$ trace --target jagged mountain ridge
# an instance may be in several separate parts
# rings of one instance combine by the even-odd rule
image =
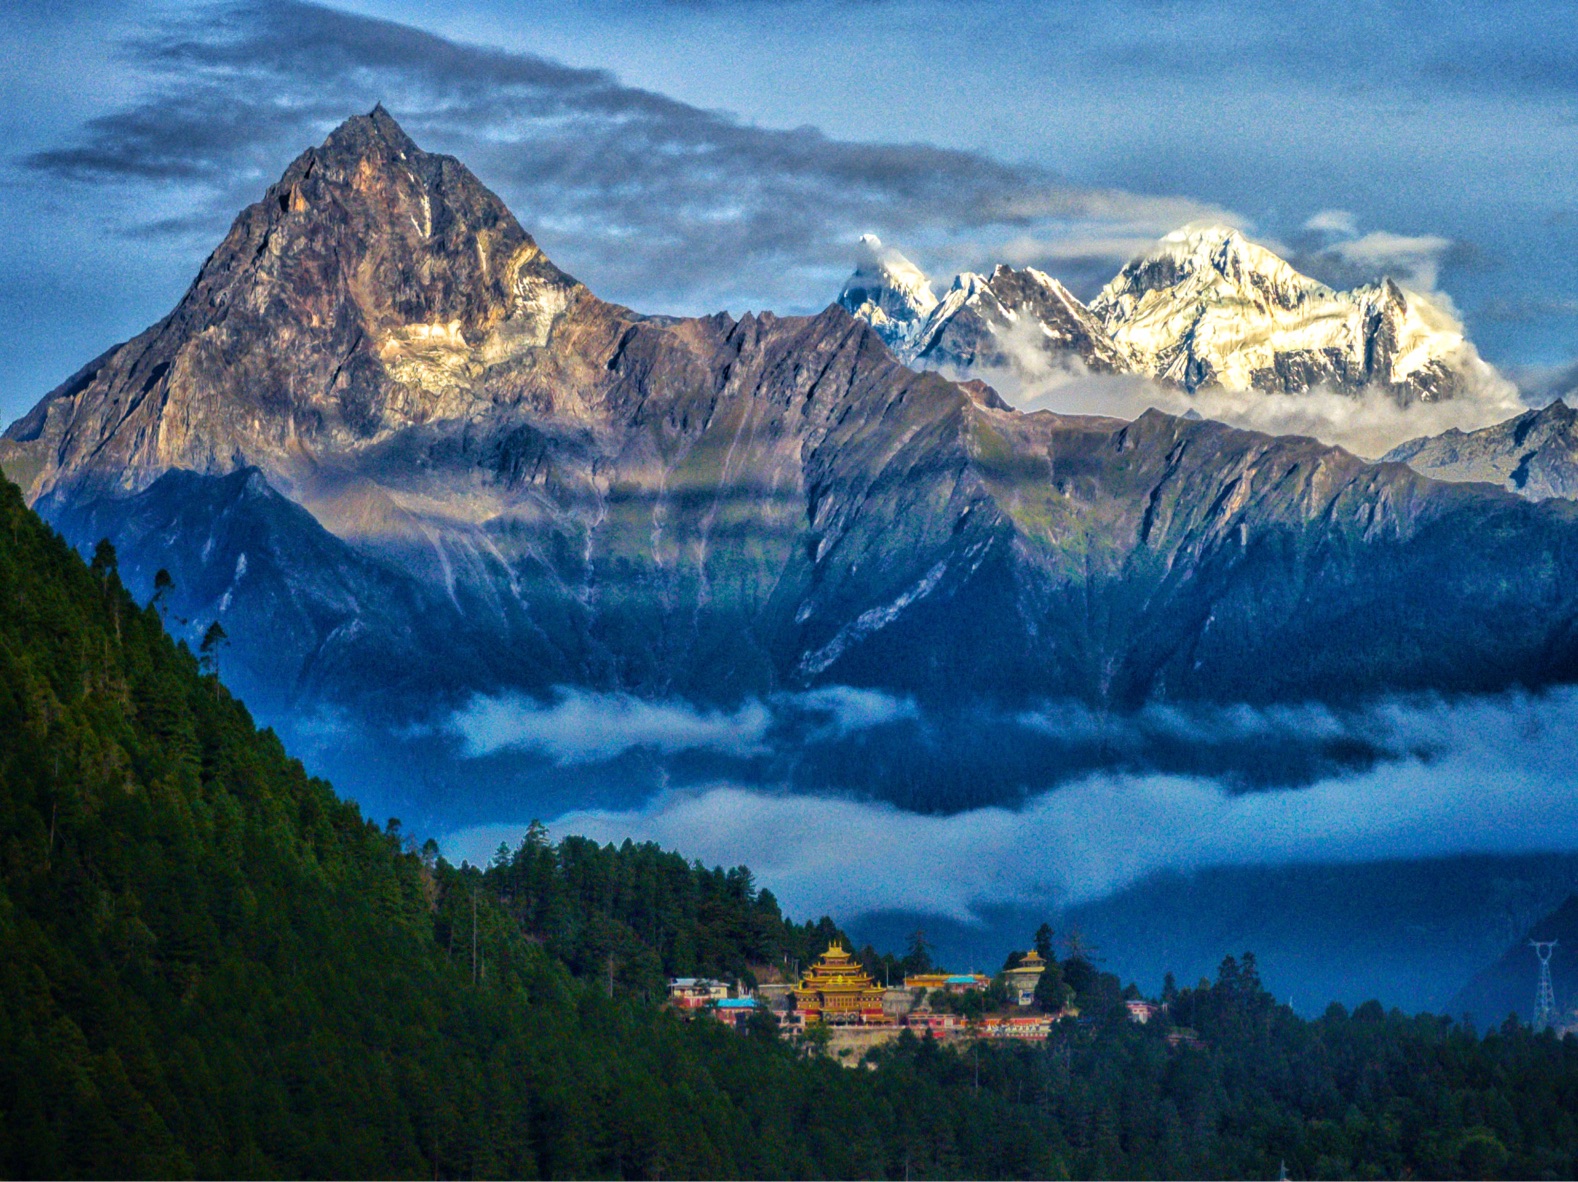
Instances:
[[[1272,700],[1408,689],[1485,689],[1575,676],[1574,512],[1481,489],[1438,485],[1398,465],[1369,465],[1337,449],[1153,413],[1134,421],[1013,412],[986,387],[904,367],[871,326],[836,306],[814,317],[649,318],[601,301],[547,260],[502,204],[456,161],[421,152],[382,110],[347,122],[242,215],[172,316],[82,371],[7,432],[0,462],[27,481],[29,499],[79,545],[110,535],[132,579],[171,569],[194,627],[217,616],[233,637],[227,676],[273,709],[345,708],[409,717],[479,692],[572,685],[719,700],[832,681],[868,685],[950,701],[1071,695],[1119,706],[1161,697]]]
[[[1531,500],[1578,497],[1578,413],[1559,399],[1542,408],[1533,409],[1511,419],[1474,431],[1450,430],[1439,435],[1407,441],[1386,454],[1385,459],[1405,463],[1425,475],[1441,480],[1490,482]]]
[[[839,295],[839,305],[870,323],[901,359],[914,366],[959,372],[1011,368],[1034,369],[1051,362],[1075,359],[1089,370],[1118,373],[1132,368],[1132,359],[1111,340],[1101,322],[1057,280],[1031,267],[1020,271],[1000,264],[990,277],[968,272],[959,275],[942,298],[936,297],[924,273],[900,253],[884,246],[874,235],[862,237],[863,258]]]
[[[1343,293],[1317,283],[1228,226],[1194,226],[1167,235],[1152,251],[1128,263],[1087,307],[1055,280],[1033,269],[996,268],[991,278],[962,273],[945,299],[906,303],[903,291],[932,291],[924,274],[898,252],[885,247],[876,263],[865,258],[839,298],[845,308],[869,319],[881,309],[880,331],[908,363],[962,372],[1007,369],[1024,376],[1074,362],[1094,372],[1135,373],[1194,392],[1204,387],[1296,394],[1323,387],[1353,394],[1376,389],[1404,403],[1455,398],[1498,381],[1451,316],[1423,296],[1387,280]]]

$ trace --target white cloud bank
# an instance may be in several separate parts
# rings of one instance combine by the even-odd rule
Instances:
[[[981,906],[1007,904],[1053,906],[1101,898],[1162,870],[1187,871],[1222,865],[1352,862],[1476,853],[1524,853],[1578,848],[1578,764],[1572,758],[1571,737],[1578,728],[1578,690],[1535,697],[1516,695],[1423,706],[1396,703],[1377,710],[1378,725],[1411,737],[1418,750],[1436,752],[1300,788],[1237,794],[1206,778],[1159,775],[1099,775],[1039,796],[1022,809],[985,808],[948,816],[921,815],[862,801],[762,791],[726,784],[660,795],[638,810],[570,812],[549,822],[555,834],[581,833],[603,841],[650,840],[713,864],[748,864],[794,916],[836,915],[843,921],[883,908],[920,911],[969,921]],[[484,861],[501,842],[518,842],[525,824],[480,826],[453,834],[443,843],[449,857]]]
[[[1270,434],[1310,436],[1373,460],[1406,440],[1454,429],[1471,431],[1505,420],[1527,410],[1511,382],[1496,380],[1463,397],[1445,401],[1402,405],[1385,393],[1374,389],[1355,395],[1320,387],[1297,395],[1202,388],[1193,394],[1135,375],[1099,375],[1069,365],[1053,370],[1042,358],[1040,369],[1026,376],[997,371],[977,373],[1022,412],[1048,410],[1064,414],[1094,414],[1133,420],[1150,407],[1175,415],[1194,414],[1242,428]]]
[[[551,703],[540,703],[524,695],[478,696],[448,721],[446,729],[461,739],[463,753],[472,759],[504,751],[529,751],[543,753],[562,765],[610,760],[630,750],[642,748],[669,754],[685,750],[704,749],[744,757],[760,752],[771,721],[770,712],[758,701],[747,702],[734,713],[698,709],[682,703],[646,701],[627,694],[599,694],[560,688]]]

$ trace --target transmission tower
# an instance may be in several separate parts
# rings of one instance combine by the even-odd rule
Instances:
[[[1535,1031],[1541,1031],[1553,1025],[1556,1015],[1556,1004],[1550,970],[1550,961],[1552,953],[1557,944],[1556,940],[1544,941],[1530,940],[1530,944],[1534,949],[1539,960],[1540,968],[1536,1002],[1532,1026]]]

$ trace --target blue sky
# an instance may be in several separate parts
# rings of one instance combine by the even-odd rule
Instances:
[[[1578,59],[1573,5],[949,4],[918,0],[538,4],[453,0],[442,7],[388,0],[332,8],[293,4],[22,3],[13,6],[0,85],[0,209],[11,232],[0,241],[0,422],[10,420],[89,357],[167,312],[235,212],[338,120],[383,100],[425,147],[457,153],[502,194],[556,260],[604,295],[651,311],[814,310],[835,295],[857,234],[874,229],[941,274],[1002,260],[1043,266],[1087,293],[1148,238],[1198,216],[1232,219],[1330,282],[1353,282],[1387,269],[1450,296],[1485,356],[1535,388],[1578,356]]]

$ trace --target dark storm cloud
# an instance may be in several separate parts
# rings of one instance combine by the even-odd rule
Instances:
[[[288,1],[210,9],[132,40],[124,51],[148,87],[133,105],[88,122],[77,142],[33,154],[26,163],[37,172],[80,182],[121,185],[155,184],[184,193],[187,207],[137,229],[212,235],[298,152],[346,117],[382,101],[424,147],[457,154],[503,196],[552,254],[606,296],[698,308],[745,299],[799,305],[831,296],[855,235],[872,229],[908,240],[1035,233],[1131,242],[1208,211],[1196,203],[1069,187],[1044,170],[1005,164],[977,154],[916,144],[859,143],[832,139],[813,128],[767,129],[622,84],[605,71],[574,68],[538,57],[457,43],[398,23]]]

